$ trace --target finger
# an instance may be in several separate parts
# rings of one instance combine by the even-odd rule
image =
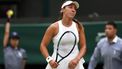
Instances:
[[[75,69],[73,67],[69,67],[68,69]]]
[[[70,69],[74,69],[76,66],[76,64],[71,63],[70,65]]]
[[[56,63],[57,66],[60,64]]]
[[[76,66],[78,64],[76,63],[72,63],[73,66]]]
[[[69,68],[70,69],[73,67],[72,63],[70,62],[68,66]]]
[[[55,63],[58,67],[59,64],[56,62]]]
[[[79,63],[77,61],[73,61],[72,63],[73,65],[77,65]]]
[[[54,69],[58,69],[56,68],[51,68]]]
[[[54,61],[53,67],[56,68],[57,68],[59,64],[58,64],[55,62]]]

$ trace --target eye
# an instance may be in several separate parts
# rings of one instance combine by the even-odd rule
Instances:
[[[72,5],[67,6],[71,9],[75,9],[76,11],[76,6]]]
[[[72,8],[71,4],[70,6],[69,4],[68,8]]]

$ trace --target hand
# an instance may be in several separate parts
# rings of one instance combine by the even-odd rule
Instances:
[[[79,59],[75,58],[76,59],[71,60],[68,65],[68,68],[71,69],[75,69],[75,68],[79,62]]]
[[[53,60],[52,59],[49,63],[52,68],[57,68],[59,64]]]

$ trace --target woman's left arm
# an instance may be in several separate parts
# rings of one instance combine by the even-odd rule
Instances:
[[[86,41],[84,29],[82,25],[81,25],[80,29],[77,25],[79,34],[79,40],[80,50],[78,54],[74,59],[70,61],[69,66],[70,69],[72,69],[76,67],[80,60],[85,54],[86,50]]]
[[[77,56],[76,58],[79,60],[85,55],[86,49],[86,41],[84,29],[82,25],[81,24],[81,28],[79,28],[79,39],[80,51]]]

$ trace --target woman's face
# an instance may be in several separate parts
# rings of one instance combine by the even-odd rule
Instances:
[[[67,6],[63,9],[62,8],[63,16],[71,18],[74,18],[76,14],[76,6],[73,4],[71,4]]]

